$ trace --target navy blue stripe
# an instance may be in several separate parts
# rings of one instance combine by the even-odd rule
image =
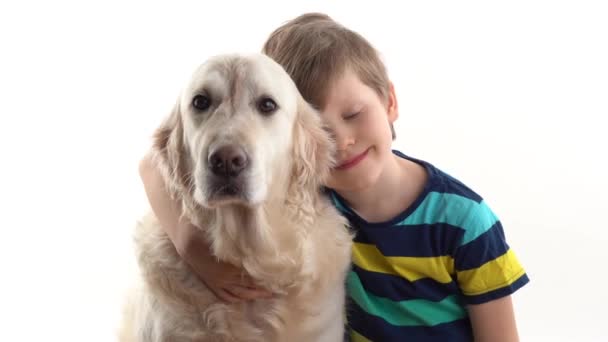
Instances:
[[[524,273],[520,278],[508,286],[492,291],[480,295],[472,296],[463,296],[465,303],[470,304],[480,304],[484,303],[513,294],[515,292],[520,288],[529,282],[529,277]]]
[[[374,295],[390,299],[394,301],[399,301],[415,299],[423,299],[438,302],[444,299],[448,296],[456,293],[460,294],[461,292],[457,282],[453,281],[449,283],[440,283],[431,278],[424,278],[411,282],[402,277],[395,275],[367,271],[353,264],[352,270],[356,273],[367,292]]]
[[[462,271],[477,268],[489,261],[493,260],[500,256],[504,255],[508,251],[509,247],[506,241],[503,229],[499,220],[488,230],[474,240],[458,248],[454,254],[455,264],[455,270]]]
[[[478,203],[482,202],[483,198],[471,189],[458,180],[446,173],[438,169],[438,177],[441,181],[434,182],[435,188],[430,190],[440,192],[458,195],[464,197],[465,197]]]
[[[450,225],[446,223],[430,224],[419,225],[382,227],[377,227],[370,229],[359,229],[354,241],[369,244],[375,244],[384,256],[428,257],[452,255],[456,252],[457,245],[459,246],[465,231],[461,228]]]
[[[468,342],[473,341],[472,329],[468,318],[433,326],[396,326],[392,325],[383,319],[379,317],[368,314],[354,302],[350,301],[347,308],[347,315],[348,325],[350,329],[354,329],[356,332],[374,342],[398,342],[409,341],[432,342]]]

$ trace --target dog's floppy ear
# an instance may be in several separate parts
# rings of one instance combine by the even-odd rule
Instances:
[[[185,190],[190,188],[190,178],[188,173],[187,162],[186,158],[188,154],[184,142],[184,129],[179,107],[179,100],[169,116],[155,132],[153,140],[153,149],[156,155],[157,163],[164,178],[168,189],[172,196]]]
[[[302,193],[316,193],[328,176],[333,165],[334,145],[330,135],[324,128],[318,112],[312,108],[313,107],[300,97],[298,104],[298,111],[294,129],[293,162],[293,176],[295,191]],[[297,196],[299,194],[291,194]]]

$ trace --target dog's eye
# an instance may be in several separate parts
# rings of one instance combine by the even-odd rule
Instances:
[[[268,97],[261,98],[258,102],[257,106],[259,111],[264,114],[271,114],[276,111],[278,106],[277,105],[275,101]]]
[[[192,103],[193,107],[199,110],[203,111],[207,110],[210,106],[211,102],[210,98],[204,95],[196,95],[193,99]]]

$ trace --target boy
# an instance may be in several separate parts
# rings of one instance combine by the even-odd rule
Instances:
[[[529,280],[506,242],[500,222],[478,194],[428,163],[391,150],[394,133],[392,125],[399,115],[395,91],[375,50],[364,38],[322,14],[303,14],[272,32],[264,47],[264,52],[281,64],[292,77],[305,99],[319,109],[336,142],[338,163],[326,184],[328,194],[357,233],[353,250],[353,267],[347,279],[349,302],[347,313],[351,340],[356,341],[490,341],[517,341],[518,337],[510,295]],[[163,190],[162,180],[148,159],[141,162],[140,171],[153,209],[180,253],[218,297],[229,302],[259,298],[273,295],[257,287],[235,267],[214,261],[205,242],[195,239],[195,228],[186,222],[178,222],[179,210]]]

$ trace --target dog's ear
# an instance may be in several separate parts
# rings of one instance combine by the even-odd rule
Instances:
[[[334,164],[333,156],[334,154],[334,144],[329,133],[324,127],[318,112],[309,104],[300,97],[298,104],[298,111],[294,129],[293,162],[293,179],[296,183],[297,191],[307,193],[316,192],[324,182],[329,175],[329,173]]]
[[[190,179],[187,166],[187,147],[184,143],[184,129],[179,107],[179,100],[169,116],[155,132],[153,140],[153,150],[157,160],[157,163],[164,178],[168,189],[172,196],[186,189],[190,188]]]

